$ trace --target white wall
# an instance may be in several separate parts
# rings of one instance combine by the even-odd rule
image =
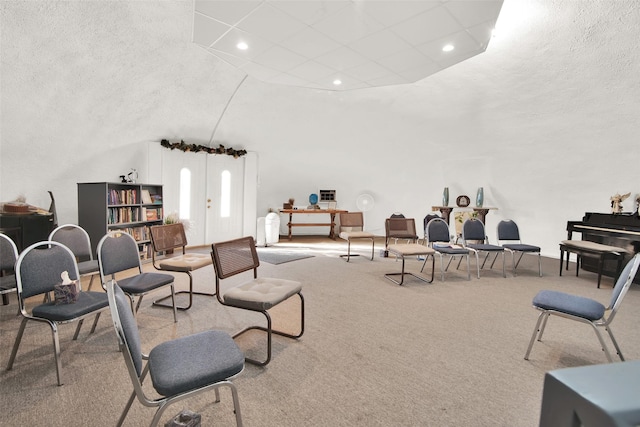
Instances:
[[[637,176],[640,99],[640,54],[639,43],[640,13],[633,0],[599,1],[506,0],[497,26],[501,32],[485,53],[412,85],[336,93],[270,85],[248,78],[239,89],[217,131],[214,142],[255,152],[258,159],[258,217],[292,197],[304,205],[310,193],[335,188],[340,208],[355,210],[355,198],[364,191],[375,197],[375,208],[365,216],[369,230],[384,235],[384,218],[399,210],[419,223],[441,201],[442,187],[449,186],[452,203],[460,193],[474,198],[477,186],[485,188],[485,205],[499,207],[486,218],[490,238],[499,219],[507,217],[517,220],[526,239],[541,245],[546,255],[558,256],[557,242],[565,237],[566,220],[579,220],[586,211],[609,212],[609,197],[618,192],[640,193]],[[48,207],[47,189],[55,192],[60,222],[76,222],[75,182],[114,180],[134,166],[146,180],[148,142],[168,138],[206,144],[224,106],[244,75],[191,44],[192,2],[22,2],[2,1],[1,79],[0,200],[8,201],[23,193],[30,203]],[[624,208],[634,207],[629,198]]]

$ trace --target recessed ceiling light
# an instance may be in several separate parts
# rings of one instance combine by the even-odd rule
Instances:
[[[333,82],[333,84],[337,86],[342,84],[342,81],[338,79],[335,79]]]
[[[239,50],[244,50],[248,49],[248,47],[247,43],[243,42],[239,42],[236,46]]]
[[[454,50],[454,46],[450,44],[446,44],[448,45],[443,46],[442,50],[445,52],[449,52],[453,50]]]

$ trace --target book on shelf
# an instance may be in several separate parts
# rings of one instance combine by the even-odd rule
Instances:
[[[146,212],[146,220],[149,221],[158,220],[158,210],[156,209],[147,209]]]
[[[142,204],[151,204],[153,203],[149,190],[143,189],[141,191]]]

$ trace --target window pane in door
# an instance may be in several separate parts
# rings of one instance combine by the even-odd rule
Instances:
[[[231,175],[228,170],[224,170],[221,175],[221,202],[220,213],[221,217],[226,218],[230,216],[231,185]]]
[[[179,218],[189,220],[191,215],[190,210],[191,202],[190,198],[191,194],[191,171],[187,168],[182,168],[180,172],[180,179],[179,202]]]

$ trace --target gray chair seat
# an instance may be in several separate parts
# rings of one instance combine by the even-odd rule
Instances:
[[[256,278],[256,279],[246,282],[225,292],[223,297],[226,304],[230,304],[237,307],[260,311],[269,309],[292,296],[302,291],[302,286],[300,282],[290,280],[275,278]]]
[[[469,248],[474,249],[478,251],[493,252],[500,252],[504,251],[504,247],[490,244],[486,244],[482,243],[484,244],[467,244],[466,247]]]
[[[552,310],[580,317],[593,321],[601,319],[605,312],[605,306],[599,302],[585,297],[569,294],[562,292],[550,290],[542,290],[533,298],[533,305],[545,310]]]
[[[237,390],[231,379],[244,370],[244,355],[228,333],[216,330],[210,330],[160,343],[151,350],[148,356],[143,353],[140,335],[135,317],[127,296],[114,280],[106,282],[106,287],[113,323],[121,352],[125,360],[125,364],[133,385],[133,391],[116,425],[122,426],[136,397],[145,407],[155,407],[156,411],[150,426],[157,426],[165,410],[173,403],[206,391],[215,391],[215,403],[220,401],[219,387],[229,387],[233,401],[233,409],[238,427],[243,426]],[[147,376],[151,377],[154,392],[147,395],[146,390],[152,388],[142,385]],[[216,421],[208,420],[207,425],[216,424]]]
[[[98,260],[88,260],[86,261],[78,262],[78,266],[79,272],[82,275],[87,275],[93,273],[99,273],[99,269]]]
[[[613,290],[607,307],[595,300],[580,296],[552,290],[543,290],[537,293],[532,302],[534,308],[540,311],[524,359],[528,360],[532,348],[537,336],[537,340],[541,341],[548,320],[552,315],[588,324],[591,326],[596,335],[602,349],[609,362],[613,361],[599,328],[603,328],[607,333],[621,361],[625,360],[621,350],[612,332],[611,325],[616,313],[619,308],[635,277],[640,265],[640,253],[634,256],[627,264],[619,276]]]
[[[537,246],[525,244],[506,244],[502,245],[504,248],[519,252],[540,252],[541,248]]]
[[[436,251],[444,254],[453,255],[461,255],[468,254],[470,250],[460,247],[453,247],[449,245],[442,245],[434,244],[433,247]]]
[[[4,291],[15,290],[17,285],[16,278],[16,276],[12,274],[13,275],[4,276],[0,277],[0,291]]]
[[[236,375],[244,369],[244,356],[230,335],[221,331],[206,331],[194,335],[178,338],[174,340],[162,343],[152,349],[149,355],[149,369],[154,389],[163,396],[172,396],[225,380]]]
[[[56,305],[54,301],[42,304],[34,307],[32,313],[34,317],[43,318],[58,322],[61,322],[77,318],[104,308],[108,307],[108,301],[106,293],[100,292],[79,292],[77,301],[73,303]]]
[[[138,275],[118,280],[118,285],[122,288],[125,293],[132,294],[139,294],[148,292],[169,284],[174,281],[174,277],[168,274],[156,273],[143,273]]]

